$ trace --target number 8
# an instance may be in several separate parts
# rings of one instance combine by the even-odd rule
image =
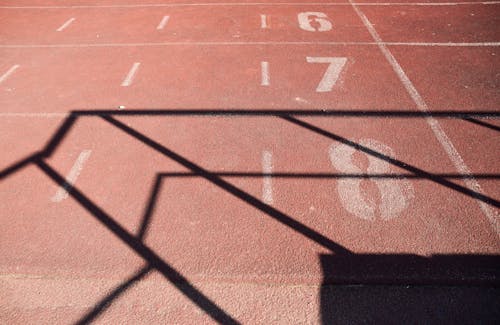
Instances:
[[[347,211],[362,219],[374,221],[377,209],[382,220],[388,220],[398,216],[407,208],[413,196],[413,188],[410,182],[404,178],[370,178],[379,189],[381,201],[379,206],[370,198],[364,196],[361,190],[361,178],[353,177],[348,177],[339,179],[337,188],[342,202]],[[329,150],[329,155],[332,165],[341,172],[347,174],[363,174],[364,172],[357,166],[353,162],[354,147],[344,144],[332,145]],[[390,172],[390,166],[388,162],[372,155],[367,155],[369,164],[366,171],[369,178],[369,174],[386,174]],[[394,157],[394,152],[390,147],[382,143],[372,139],[363,139],[359,141],[360,145],[371,149],[387,156]]]

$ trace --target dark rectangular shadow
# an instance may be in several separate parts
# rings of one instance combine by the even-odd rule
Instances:
[[[379,254],[365,255],[354,254],[341,256],[331,255],[320,255],[320,261],[325,275],[320,294],[322,324],[488,324],[500,324],[500,256],[492,255],[436,255],[429,258],[412,255],[387,255]]]

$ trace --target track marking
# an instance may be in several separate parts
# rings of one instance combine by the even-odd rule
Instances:
[[[0,118],[5,117],[13,117],[34,118],[39,118],[37,117],[46,118],[52,118],[56,117],[57,118],[69,116],[71,113],[56,112],[50,113],[49,112],[45,113],[25,113],[7,112],[3,112],[5,113],[0,113]]]
[[[261,29],[265,29],[268,28],[267,21],[267,16],[263,14],[260,15],[261,19]]]
[[[66,178],[65,184],[59,187],[57,191],[51,199],[51,201],[57,203],[62,201],[68,197],[69,193],[72,189],[83,168],[84,163],[88,160],[92,151],[90,150],[83,150],[80,154],[71,169]]]
[[[121,86],[125,87],[131,85],[135,75],[140,65],[140,63],[139,62],[135,62],[133,65],[125,78],[122,83]]]
[[[164,16],[160,22],[157,27],[157,30],[161,30],[165,27],[169,20],[169,16]]]
[[[347,61],[347,58],[335,57],[306,57],[306,61],[309,63],[329,63],[329,65],[317,87],[316,92],[330,92],[333,88],[339,78],[341,72]]]
[[[327,3],[315,2],[317,3],[303,2],[288,3],[282,2],[273,3],[261,2],[252,2],[230,3],[220,2],[222,3],[170,3],[148,4],[134,4],[100,5],[90,5],[46,6],[0,6],[0,9],[74,9],[97,8],[130,8],[153,7],[183,7],[218,6],[271,6],[302,6],[306,5],[321,6],[350,6],[350,2],[338,3]],[[462,2],[438,2],[434,3],[426,2],[373,2],[360,3],[359,6],[446,6],[469,5],[490,5],[499,4],[500,1],[485,1],[481,2],[466,1]]]
[[[349,0],[357,14],[373,38],[378,44],[379,48],[395,72],[419,110],[425,113],[429,113],[429,108],[417,90],[400,65],[387,47],[382,41],[381,38],[369,20],[353,1]],[[482,194],[483,192],[480,185],[474,177],[450,139],[441,127],[439,123],[435,118],[428,116],[425,119],[439,142],[460,174],[465,176],[463,181],[469,190]],[[494,210],[486,203],[480,200],[475,200],[478,204],[483,213],[487,218],[499,238],[500,236],[500,217],[498,211]]]
[[[264,176],[263,179],[262,196],[264,203],[269,205],[273,204],[273,199],[272,182],[270,174],[271,174],[273,170],[272,157],[272,153],[269,151],[262,151],[262,168]]]
[[[365,220],[374,221],[378,217],[386,221],[397,217],[407,209],[414,194],[413,186],[406,178],[390,179],[385,179],[369,178],[378,188],[380,195],[380,202],[379,206],[371,197],[364,195],[361,187],[363,179],[359,178],[346,178],[337,180],[337,188],[342,204],[347,211],[357,217]],[[363,172],[353,161],[353,155],[356,149],[346,144],[332,144],[329,150],[329,157],[333,166],[343,174],[362,174]],[[389,163],[376,157],[366,154],[368,161],[367,174],[389,174],[391,170]],[[371,139],[362,139],[357,142],[362,146],[381,153],[386,156],[393,157],[395,156],[393,149],[381,142]]]
[[[265,61],[262,61],[261,64],[261,85],[264,86],[268,86],[270,85],[269,68],[269,63]]]
[[[297,17],[299,23],[299,27],[303,30],[311,32],[315,32],[317,31],[321,32],[330,31],[332,28],[332,24],[329,20],[327,15],[322,12],[300,12]]]
[[[436,42],[432,43],[418,42],[336,42],[291,41],[267,41],[248,41],[250,42],[234,41],[210,42],[170,42],[148,43],[91,43],[69,44],[0,44],[0,48],[82,48],[121,47],[138,47],[181,46],[244,46],[265,45],[288,46],[305,45],[328,46],[377,46],[381,45],[394,46],[417,46],[440,47],[496,47],[500,46],[500,42],[457,43],[447,42]]]
[[[18,69],[20,65],[16,65],[18,64],[14,65],[1,76],[0,77],[0,83],[4,82],[6,79]]]
[[[60,32],[69,26],[75,19],[76,18],[71,18],[68,20],[56,30],[56,31]]]

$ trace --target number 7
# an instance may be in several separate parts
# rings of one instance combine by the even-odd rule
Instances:
[[[347,58],[335,57],[306,57],[307,63],[329,63],[329,65],[323,76],[316,89],[317,92],[330,92],[337,81],[341,72],[347,61]]]

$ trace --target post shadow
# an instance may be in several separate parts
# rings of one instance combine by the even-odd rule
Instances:
[[[348,256],[325,255],[319,255],[324,277],[320,292],[321,316],[322,324],[475,324],[498,324],[500,320],[500,255],[436,255],[429,257],[399,254],[355,254]]]

